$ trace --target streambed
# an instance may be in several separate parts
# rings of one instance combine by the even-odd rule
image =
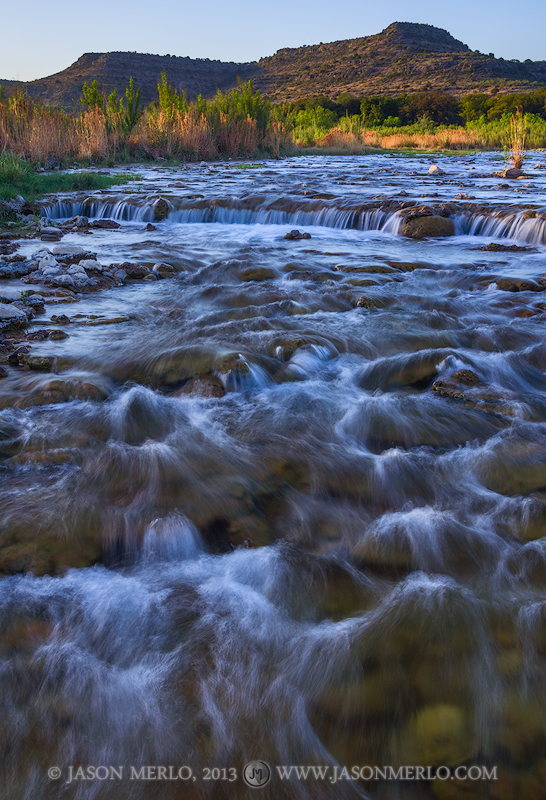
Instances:
[[[427,175],[430,158],[381,156],[289,159],[243,170],[236,163],[139,170],[142,180],[118,192],[58,198],[43,210],[53,220],[81,215],[120,222],[118,229],[68,233],[62,242],[94,251],[100,264],[168,263],[176,277],[155,281],[131,281],[93,294],[51,293],[32,327],[46,330],[53,315],[64,315],[67,339],[32,341],[31,354],[49,359],[47,371],[9,365],[0,383],[0,745],[4,751],[3,797],[126,800],[153,798],[331,798],[514,798],[546,798],[546,368],[544,275],[546,271],[546,166],[528,168],[529,179],[507,181],[492,176],[504,166],[497,153],[437,159],[445,175]],[[497,767],[496,780],[339,780],[279,776],[278,765]],[[455,236],[416,240],[401,235],[405,210],[424,205],[454,222]],[[188,766],[192,780],[130,780],[130,770],[145,765]],[[274,776],[258,791],[240,777],[254,759],[269,763]],[[79,766],[123,766],[122,777],[71,780]],[[27,240],[17,250],[29,259],[43,244]],[[1,281],[0,289],[35,287],[15,279]],[[292,227],[308,232],[311,239],[285,240]],[[158,198],[166,203],[166,219],[155,221]],[[204,780],[207,768],[219,769],[218,779]],[[52,766],[60,767],[61,779],[47,777]]]

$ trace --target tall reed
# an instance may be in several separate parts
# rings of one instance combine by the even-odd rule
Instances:
[[[514,168],[521,169],[524,159],[525,143],[527,130],[526,129],[526,117],[523,116],[522,108],[518,107],[516,114],[511,115],[510,124],[510,156],[512,164]]]

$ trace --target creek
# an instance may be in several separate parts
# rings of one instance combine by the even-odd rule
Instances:
[[[529,177],[518,181],[492,177],[504,165],[498,153],[437,157],[444,175],[429,175],[430,156],[299,157],[243,169],[236,162],[138,169],[142,179],[118,191],[54,198],[42,213],[54,221],[78,215],[119,221],[117,229],[67,233],[62,242],[92,250],[101,264],[168,262],[175,278],[132,282],[92,294],[51,295],[33,328],[47,327],[53,314],[67,315],[67,339],[32,342],[32,353],[53,358],[48,372],[11,367],[0,383],[0,705],[1,796],[7,800],[249,800],[313,800],[365,798],[376,800],[539,800],[546,797],[546,302],[543,279],[546,271],[546,167],[530,167],[545,154],[527,155]],[[278,765],[497,767],[497,780],[339,780],[279,776]],[[404,215],[414,202],[454,220],[455,236],[417,240],[402,235]],[[129,776],[147,765],[187,766],[190,780],[142,780]],[[262,789],[249,788],[241,777],[245,764],[258,759],[270,765],[274,775]],[[122,776],[68,778],[89,765],[115,767]],[[29,257],[41,244],[25,240],[18,251]],[[311,239],[286,240],[293,227],[310,234]],[[158,198],[165,200],[165,219],[155,220]],[[79,397],[65,386],[92,387]],[[62,778],[50,780],[47,770],[56,765]]]

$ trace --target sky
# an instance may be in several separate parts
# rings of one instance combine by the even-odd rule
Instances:
[[[460,0],[456,3],[440,3],[436,0],[388,0],[382,3],[345,0],[277,0],[271,5],[248,0],[201,0],[161,0],[157,4],[135,0],[98,0],[85,4],[59,0],[45,10],[42,0],[25,0],[24,5],[6,4],[2,12],[2,46],[0,50],[0,78],[25,81],[47,76],[66,68],[86,52],[131,51],[243,62],[271,55],[279,49],[372,35],[396,21],[428,23],[445,29],[472,49],[509,59],[546,60],[546,3],[542,0],[521,0],[516,6],[503,0]]]

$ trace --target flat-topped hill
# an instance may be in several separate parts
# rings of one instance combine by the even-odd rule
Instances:
[[[502,92],[530,90],[546,83],[546,61],[511,61],[474,51],[444,30],[426,24],[395,22],[380,33],[370,36],[316,45],[282,49],[256,63],[238,63],[124,52],[86,53],[67,69],[46,78],[20,84],[30,95],[39,97],[48,104],[56,104],[69,108],[77,105],[83,83],[95,80],[108,93],[117,88],[119,94],[123,92],[131,76],[141,89],[142,101],[146,104],[157,98],[157,83],[162,72],[166,73],[169,82],[180,91],[185,89],[190,99],[199,94],[211,96],[219,89],[225,90],[237,85],[237,79],[253,79],[254,85],[275,102],[291,101],[314,95],[326,95],[333,98],[346,91],[358,96],[382,95],[391,96],[430,89],[446,91],[458,96],[473,92]],[[17,84],[12,81],[1,81],[9,92]]]
[[[546,62],[527,62],[510,61],[473,51],[446,31],[427,24],[395,22],[377,35],[310,46],[280,50],[272,56],[258,62],[263,71],[254,84],[277,102],[320,94],[334,98],[342,92],[349,92],[357,96],[382,95],[391,96],[430,89],[447,91],[457,96],[480,91],[524,91],[546,83]]]

